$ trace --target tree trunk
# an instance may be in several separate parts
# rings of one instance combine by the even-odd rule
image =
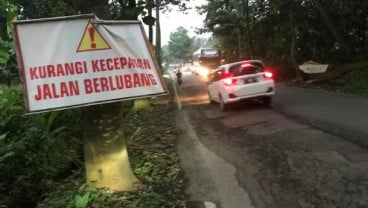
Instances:
[[[107,188],[113,191],[131,191],[136,189],[140,183],[132,172],[129,160],[124,136],[123,107],[121,102],[90,106],[82,109],[83,123],[83,131],[84,149],[86,176],[86,180],[88,184],[92,184],[99,188]],[[77,10],[86,13],[94,12],[100,19],[111,19],[111,15],[109,11],[108,0],[95,1],[88,3],[81,0],[63,0],[71,5]]]
[[[11,87],[12,79],[12,74],[10,70],[8,69],[4,69],[6,70],[6,74],[7,86],[10,87]]]
[[[131,169],[124,137],[123,126],[123,109],[121,101],[116,103],[113,103],[87,107],[83,111],[83,128],[85,163],[87,183],[93,184],[100,188],[107,188],[114,191],[134,191],[140,184]]]
[[[148,25],[149,33],[149,41],[152,45],[153,43],[153,25]],[[148,10],[148,16],[152,16],[152,9],[151,6]],[[151,5],[153,4],[153,0],[147,0],[147,3]]]
[[[253,50],[254,52],[253,47],[251,31],[250,23],[249,6],[249,1],[247,0],[245,2],[245,6],[246,12],[245,10],[246,15],[247,31],[248,39],[249,49],[249,53],[251,60],[253,57]]]
[[[241,40],[240,27],[238,27],[237,30],[237,41],[238,57],[239,62],[242,58],[241,44]]]
[[[158,64],[161,70],[161,35],[160,18],[160,7],[161,3],[160,0],[156,0],[156,45],[155,49],[156,51],[155,53]]]
[[[302,81],[302,75],[300,70],[299,69],[296,58],[296,29],[293,25],[291,28],[291,37],[290,52],[291,62],[292,66],[295,70],[297,80]]]

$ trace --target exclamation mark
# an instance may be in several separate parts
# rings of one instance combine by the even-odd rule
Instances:
[[[95,32],[93,27],[89,27],[88,30],[91,41],[91,45],[90,45],[92,49],[96,48],[96,43],[94,43],[94,32]]]

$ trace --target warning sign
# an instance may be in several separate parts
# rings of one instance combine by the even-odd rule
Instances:
[[[79,44],[77,51],[78,52],[88,51],[99,50],[112,49],[96,28],[89,22],[88,23],[85,29],[82,37]]]
[[[18,61],[23,78],[24,84],[26,108],[28,112],[39,112],[119,101],[164,94],[168,91],[162,79],[158,65],[152,54],[142,26],[140,21],[107,21],[96,19],[91,15],[81,15],[68,17],[21,21],[14,22],[14,31],[17,49]]]

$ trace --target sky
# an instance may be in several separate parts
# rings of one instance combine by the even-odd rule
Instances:
[[[188,10],[185,15],[183,12],[178,12],[176,7],[170,12],[160,13],[161,27],[161,38],[162,46],[168,44],[170,37],[170,33],[175,32],[177,28],[181,26],[188,30],[188,34],[190,37],[199,36],[194,33],[196,28],[203,26],[203,21],[205,17],[204,15],[199,15],[194,7],[206,4],[206,0],[192,0],[189,5],[193,9]],[[207,35],[201,35],[201,37],[208,37],[208,33]]]

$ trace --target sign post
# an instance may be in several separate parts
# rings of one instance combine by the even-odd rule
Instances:
[[[90,15],[33,20],[18,21],[14,23],[14,31],[17,48],[17,53],[25,88],[25,100],[28,113],[32,113],[113,102],[156,95],[165,94],[167,91],[161,77],[159,68],[151,52],[143,30],[139,21],[105,21],[99,20]]]
[[[103,187],[118,191],[125,191],[134,190],[139,183],[131,170],[125,143],[123,131],[123,116],[121,100],[135,99],[165,94],[167,90],[162,80],[159,68],[150,50],[149,45],[140,21],[106,21],[100,20],[91,15],[80,15],[76,16],[19,21],[14,22],[14,33],[17,49],[17,56],[24,87],[26,108],[28,113],[36,113],[78,107],[83,107],[84,150],[87,182],[92,182],[99,187]]]

